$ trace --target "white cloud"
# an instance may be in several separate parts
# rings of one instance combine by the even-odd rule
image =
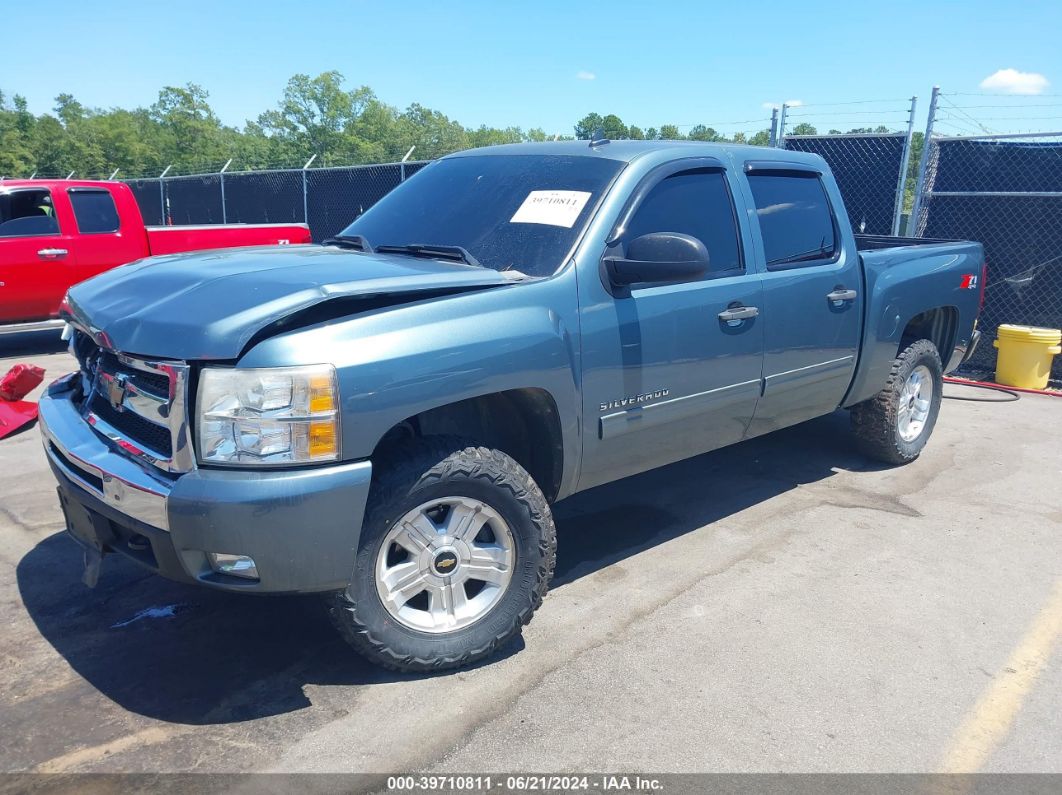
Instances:
[[[576,75],[577,79],[591,81],[596,79],[596,74],[593,72],[584,70],[580,70]]]
[[[804,104],[802,100],[798,99],[788,99],[784,103],[772,102],[766,102],[762,103],[762,107],[767,110],[780,109],[783,103],[784,104],[791,108],[794,107],[798,107]]]
[[[1012,68],[998,70],[981,81],[980,88],[985,89],[999,91],[1003,93],[1022,95],[1036,95],[1041,94],[1049,87],[1050,83],[1044,75],[1032,72],[1022,72]]]

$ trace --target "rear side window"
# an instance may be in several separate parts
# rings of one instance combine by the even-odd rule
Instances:
[[[50,192],[44,189],[19,189],[7,192],[0,189],[0,238],[39,236],[60,234],[55,215]]]
[[[832,258],[836,252],[835,222],[826,193],[819,177],[813,174],[754,174],[748,176],[755,203],[765,249],[766,263],[770,269],[801,264],[812,265]]]
[[[119,230],[119,218],[112,195],[107,190],[83,190],[73,189],[69,193],[80,234],[89,234],[112,233]]]
[[[664,179],[649,192],[627,226],[626,240],[631,240],[642,235],[657,232],[678,232],[697,238],[703,242],[709,253],[709,274],[713,275],[741,270],[742,264],[734,207],[724,174],[720,171],[701,169],[677,173]]]

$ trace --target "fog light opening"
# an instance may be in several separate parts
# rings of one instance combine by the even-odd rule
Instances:
[[[207,558],[212,570],[218,573],[258,581],[259,577],[255,561],[250,557],[236,554],[207,552]]]

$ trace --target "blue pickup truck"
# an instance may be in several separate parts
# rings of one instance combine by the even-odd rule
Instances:
[[[983,248],[975,243],[856,236],[827,165],[816,155],[771,149],[682,142],[591,141],[491,147],[454,154],[424,168],[323,245],[228,250],[151,258],[113,270],[72,288],[62,307],[80,369],[52,384],[40,406],[41,430],[69,531],[85,550],[85,582],[94,583],[103,555],[117,553],[175,580],[246,593],[321,592],[339,632],[363,655],[394,670],[431,671],[466,665],[489,655],[517,633],[543,601],[555,565],[556,535],[550,505],[574,493],[846,408],[856,437],[866,454],[896,465],[916,459],[931,434],[940,408],[943,374],[972,353],[983,276]]]

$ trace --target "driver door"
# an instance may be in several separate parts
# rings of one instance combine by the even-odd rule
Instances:
[[[580,307],[583,348],[584,444],[580,490],[742,440],[759,400],[764,350],[763,326],[753,310],[740,320],[723,319],[734,308],[757,310],[763,304],[760,275],[747,269],[744,252],[752,248],[746,232],[738,223],[733,195],[738,193],[721,161],[698,158],[674,163],[652,172],[634,193],[633,204],[622,214],[620,239],[601,254],[624,254],[627,242],[650,232],[679,232],[700,239],[709,251],[710,263],[706,277],[689,283],[635,286],[626,291],[611,289],[600,280],[580,279]]]

